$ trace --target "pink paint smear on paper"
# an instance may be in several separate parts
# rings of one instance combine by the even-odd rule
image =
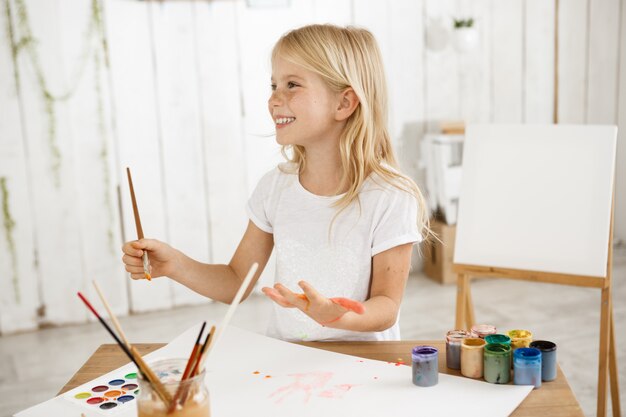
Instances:
[[[354,387],[359,385],[351,384],[340,384],[327,387],[327,385],[333,376],[333,372],[312,372],[310,373],[293,374],[287,375],[294,378],[293,382],[276,390],[268,398],[275,398],[275,403],[279,404],[289,398],[301,398],[304,405],[314,396],[324,398],[340,399]]]

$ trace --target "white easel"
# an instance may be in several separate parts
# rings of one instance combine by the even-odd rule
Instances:
[[[468,328],[476,322],[470,288],[470,280],[475,277],[505,278],[529,281],[597,288],[601,290],[597,417],[606,416],[607,370],[610,378],[613,417],[621,417],[612,308],[612,262],[614,181],[617,127],[613,126],[529,125],[474,125],[468,127],[464,147],[463,172],[454,261],[454,271],[458,274],[457,283],[456,328]]]

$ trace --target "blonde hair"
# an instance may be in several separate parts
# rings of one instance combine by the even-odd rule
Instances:
[[[341,189],[347,189],[346,193],[335,203],[339,213],[349,206],[358,197],[359,191],[369,175],[375,173],[388,183],[413,195],[418,203],[418,228],[425,239],[431,235],[425,201],[419,189],[413,180],[398,170],[387,126],[388,120],[387,86],[380,52],[373,34],[365,29],[354,27],[343,27],[327,24],[314,24],[295,29],[283,35],[272,49],[272,61],[280,57],[321,76],[333,91],[339,92],[351,87],[359,100],[359,104],[348,120],[339,141],[342,168]],[[306,163],[305,147],[298,145],[287,145],[282,148],[282,154],[302,172]]]

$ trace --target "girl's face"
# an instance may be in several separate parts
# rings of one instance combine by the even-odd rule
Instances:
[[[276,134],[277,142],[282,145],[300,145],[305,147],[313,145],[322,141],[337,141],[346,122],[335,118],[335,112],[339,105],[339,95],[331,90],[319,75],[287,60],[277,57],[272,64],[272,77],[271,81],[272,93],[268,101],[268,109],[276,127]]]

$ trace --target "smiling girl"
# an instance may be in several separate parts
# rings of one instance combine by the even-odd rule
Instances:
[[[128,242],[123,246],[123,260],[132,279],[144,278],[141,256],[145,250],[149,252],[153,277],[167,276],[201,294],[221,302],[230,303],[251,264],[258,262],[257,280],[275,247],[277,268],[274,287],[263,287],[263,293],[274,301],[268,335],[286,340],[399,340],[398,314],[410,267],[412,246],[429,233],[423,198],[415,183],[397,169],[387,126],[387,90],[380,53],[373,35],[365,29],[327,25],[310,25],[289,32],[279,39],[272,52],[271,94],[268,103],[269,112],[276,125],[276,138],[287,161],[264,175],[257,185],[247,205],[249,220],[247,229],[229,264],[217,265],[198,262],[162,242],[150,239]]]

